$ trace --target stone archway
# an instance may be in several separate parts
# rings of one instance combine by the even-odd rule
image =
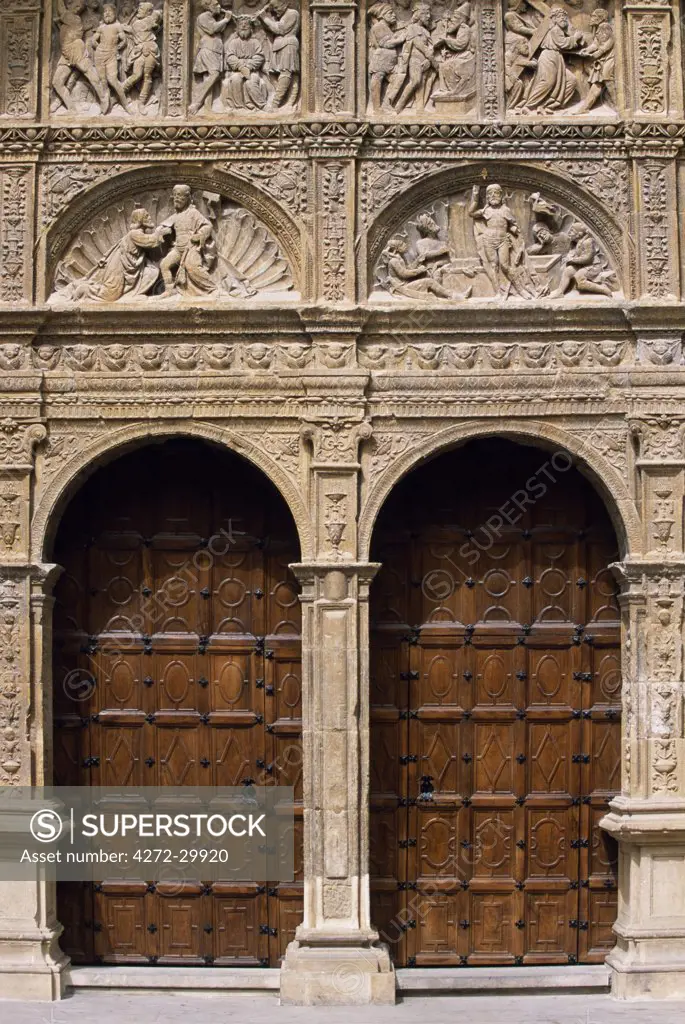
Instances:
[[[65,570],[56,588],[53,686],[55,722],[54,782],[64,785],[241,785],[249,779],[267,784],[272,780],[295,787],[296,851],[302,851],[302,804],[300,654],[300,612],[297,584],[288,567],[301,554],[296,527],[286,503],[263,473],[240,456],[198,439],[177,437],[139,446],[96,470],[70,500],[55,535],[51,555]],[[105,879],[95,887],[59,887],[58,915],[65,927],[63,947],[76,962],[277,965],[302,914],[302,854],[296,854],[297,874],[291,885],[186,882],[155,886],[143,881],[124,886]]]
[[[598,826],[610,798],[620,789],[621,729],[620,628],[616,589],[609,567],[619,553],[616,535],[601,499],[563,450],[552,454],[497,439],[482,439],[423,463],[398,482],[383,506],[373,534],[372,559],[383,563],[371,597],[371,879],[373,920],[400,965],[575,963],[602,961],[612,947],[617,894],[615,845]]]

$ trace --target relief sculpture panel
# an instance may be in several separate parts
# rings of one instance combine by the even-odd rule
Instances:
[[[561,112],[571,114],[615,114],[617,105],[615,84],[616,42],[613,22],[609,10],[592,3],[592,8],[582,0],[570,0],[565,4],[549,5],[541,0],[506,0],[504,15],[505,91],[508,112],[522,115],[547,116]]]
[[[471,298],[501,300],[576,297],[615,297],[621,292],[617,273],[606,251],[591,229],[558,203],[548,201],[541,193],[515,189],[507,194],[502,186],[493,182],[483,187],[477,185],[435,202],[405,223],[388,241],[376,265],[373,299],[402,298],[461,301]]]
[[[374,3],[368,10],[368,84],[370,112],[393,115],[401,112],[453,114],[469,114],[473,112],[477,94],[478,38],[475,4],[468,2],[435,6],[425,3],[411,4],[410,0],[395,0],[395,4],[387,2]]]
[[[132,0],[101,4],[99,0],[56,0],[53,13],[51,77],[51,110],[53,114],[92,116],[112,114],[116,116],[135,115],[156,115],[161,113],[162,67],[160,44],[163,22],[162,1],[136,3]]]
[[[274,296],[280,299],[295,295],[292,270],[276,239],[253,214],[211,191],[194,191],[189,184],[178,184],[166,195],[151,191],[117,204],[96,216],[70,245],[56,269],[51,303],[142,301],[180,299],[216,301]]]
[[[271,111],[292,112],[297,106],[300,87],[300,12],[285,0],[271,0],[262,6],[254,0],[244,0],[234,9],[222,9],[219,0],[200,0],[196,17],[193,66],[193,95],[189,110],[191,114],[236,112],[258,114]]]

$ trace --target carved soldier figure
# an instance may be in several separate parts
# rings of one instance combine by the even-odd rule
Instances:
[[[414,9],[411,21],[406,30],[406,38],[399,58],[398,67],[388,90],[387,100],[400,113],[418,93],[421,100],[429,69],[436,66],[433,43],[431,38],[432,18],[430,5],[420,2]]]
[[[474,238],[482,266],[497,296],[507,297],[511,285],[522,298],[535,298],[536,293],[524,266],[525,253],[523,240],[513,213],[505,203],[502,187],[496,183],[487,186],[485,194],[486,201],[484,207],[479,207],[480,190],[478,185],[473,187],[471,200],[467,209],[468,214],[474,221]]]
[[[287,100],[294,106],[299,96],[300,52],[299,36],[300,16],[298,11],[288,6],[288,0],[272,0],[268,6],[259,11],[257,15],[274,38],[271,45],[272,51],[270,65],[270,70],[276,74],[277,78],[274,92],[269,101],[267,109],[284,106]],[[273,17],[267,13],[268,9],[273,13]]]
[[[85,0],[57,0],[57,21],[59,25],[59,39],[60,55],[52,79],[52,87],[68,111],[72,108],[72,96],[68,84],[73,73],[78,72],[88,83],[99,101],[102,113],[109,111],[109,92],[106,85],[101,80],[88,54],[83,36],[84,32],[81,15],[85,8]]]
[[[225,106],[231,108],[264,109],[269,98],[268,80],[262,70],[265,63],[265,53],[261,41],[253,36],[252,21],[250,17],[239,17],[237,21],[236,33],[229,39],[225,46],[226,75],[222,91],[222,96]]]
[[[609,21],[608,14],[605,10],[598,8],[592,13],[590,23],[593,29],[593,41],[578,55],[592,58],[593,62],[590,68],[588,77],[590,88],[579,110],[580,113],[589,110],[597,104],[605,93],[610,102],[614,102],[613,89],[615,66],[615,41],[613,29]]]
[[[421,291],[447,299],[452,297],[450,292],[435,278],[430,275],[428,269],[420,258],[413,261],[406,259],[410,244],[403,238],[398,236],[391,239],[386,246],[382,256],[382,261],[385,265],[387,275],[384,284],[389,291],[411,296]]]
[[[397,23],[396,13],[389,3],[381,2],[372,5],[369,9],[368,14],[371,24],[368,37],[369,57],[369,87],[372,106],[374,110],[393,109],[391,105],[383,101],[383,89],[398,65],[398,48],[404,44],[406,37],[406,29],[396,31]]]
[[[568,237],[571,243],[571,248],[565,258],[563,270],[558,288],[550,294],[550,298],[560,298],[575,285],[577,291],[604,295],[610,297],[614,294],[607,282],[615,280],[615,272],[607,264],[596,241],[585,226],[577,222],[569,228]]]
[[[103,10],[103,21],[93,34],[94,60],[100,79],[108,85],[116,95],[121,105],[126,111],[130,112],[122,82],[119,76],[119,63],[122,55],[122,51],[126,48],[129,29],[117,20],[116,9],[112,4],[106,4]]]
[[[154,72],[160,65],[160,54],[156,34],[162,25],[163,17],[162,12],[155,9],[151,2],[142,2],[130,23],[131,36],[127,60],[127,67],[130,72],[124,83],[124,89],[127,94],[136,85],[140,82],[139,104],[141,108],[146,105],[152,93]]]
[[[224,46],[222,34],[232,17],[231,11],[223,11],[218,0],[202,0],[202,12],[197,16],[196,24],[198,35],[198,44],[193,69],[195,75],[201,76],[202,82],[196,98],[189,106],[190,113],[197,113],[204,103],[207,108],[211,110],[212,92],[224,69]]]

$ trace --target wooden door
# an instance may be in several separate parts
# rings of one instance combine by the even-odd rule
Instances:
[[[59,916],[66,929],[61,944],[76,962],[277,965],[302,914],[302,826],[300,628],[298,586],[287,565],[300,557],[296,531],[281,497],[257,470],[236,457],[198,442],[175,441],[142,449],[95,473],[73,501],[60,528],[54,558],[66,568],[56,592],[54,659],[56,785],[151,786],[277,784],[294,786],[296,879],[291,884],[213,882],[151,884],[147,879],[124,885],[105,879],[96,885],[59,885]]]
[[[613,944],[612,928],[616,911],[616,847],[597,824],[620,785],[620,666],[618,609],[609,565],[617,556],[614,533],[603,505],[587,481],[560,456],[557,472],[545,453],[494,440],[448,454],[408,476],[391,497],[377,525],[373,558],[384,564],[372,590],[371,713],[371,843],[373,919],[399,965],[547,964],[602,961]]]

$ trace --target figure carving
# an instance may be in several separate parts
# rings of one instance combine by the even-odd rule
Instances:
[[[242,13],[222,8],[218,0],[201,0],[201,11],[195,20],[196,44],[193,72],[196,81],[194,97],[189,109],[192,114],[239,110],[248,111],[293,108],[298,101],[300,73],[300,12],[289,5],[287,0],[274,0],[252,14],[248,10],[256,4],[242,0]]]
[[[114,302],[163,298],[245,298],[258,293],[289,290],[293,285],[290,268],[273,236],[249,213],[229,203],[211,191],[194,194],[189,184],[177,184],[161,205],[157,193],[143,195],[137,202],[130,200],[128,207],[108,210],[76,239],[57,268],[52,301],[56,303],[88,301]],[[120,235],[113,247],[105,249],[105,240],[119,229]],[[157,209],[157,226],[149,209],[154,205]]]
[[[207,110],[211,110],[212,92],[216,84],[220,80],[224,65],[224,45],[222,35],[232,17],[232,11],[223,11],[218,0],[202,0],[201,5],[203,9],[196,19],[196,25],[198,36],[197,50],[193,67],[193,74],[201,77],[201,84],[195,99],[189,106],[190,113],[197,113],[204,104]]]
[[[84,38],[85,30],[82,15],[86,8],[85,0],[56,0],[59,57],[52,78],[52,87],[58,99],[57,110],[60,101],[69,112],[74,108],[73,87],[79,78],[86,81],[98,101],[103,115],[109,111],[109,92],[106,85],[101,79],[91,59]]]
[[[63,108],[70,112],[92,113],[93,98],[98,102],[100,113],[105,114],[118,105],[123,113],[131,115],[130,94],[138,85],[138,113],[145,113],[158,98],[155,94],[155,74],[162,65],[157,36],[162,24],[162,12],[149,2],[141,2],[136,9],[122,4],[120,16],[114,3],[105,4],[101,13],[99,0],[57,0],[58,56],[52,78],[52,87],[56,97],[52,108],[54,113]]]
[[[427,3],[417,3],[407,21],[406,6],[379,2],[369,8],[368,66],[370,102],[372,110],[398,113],[408,108],[420,111],[444,110],[447,103],[455,113],[467,113],[476,95],[476,61],[477,33],[472,3],[466,1],[453,10],[448,8],[436,17]],[[403,23],[398,25],[397,6]]]
[[[375,274],[376,289],[397,296],[458,301],[474,298],[558,299],[573,293],[611,297],[619,290],[619,280],[609,258],[590,228],[568,211],[539,192],[527,193],[516,188],[506,195],[500,183],[489,183],[484,190],[478,185],[437,202],[417,214],[388,240],[378,259]]]
[[[608,13],[599,7],[589,14],[581,12],[574,16],[575,24],[562,5],[549,6],[544,0],[508,0],[504,15],[505,89],[509,110],[528,115],[549,115],[561,109],[578,115],[600,106],[608,112],[614,108],[615,37]],[[582,6],[575,2],[567,4],[577,9]]]

